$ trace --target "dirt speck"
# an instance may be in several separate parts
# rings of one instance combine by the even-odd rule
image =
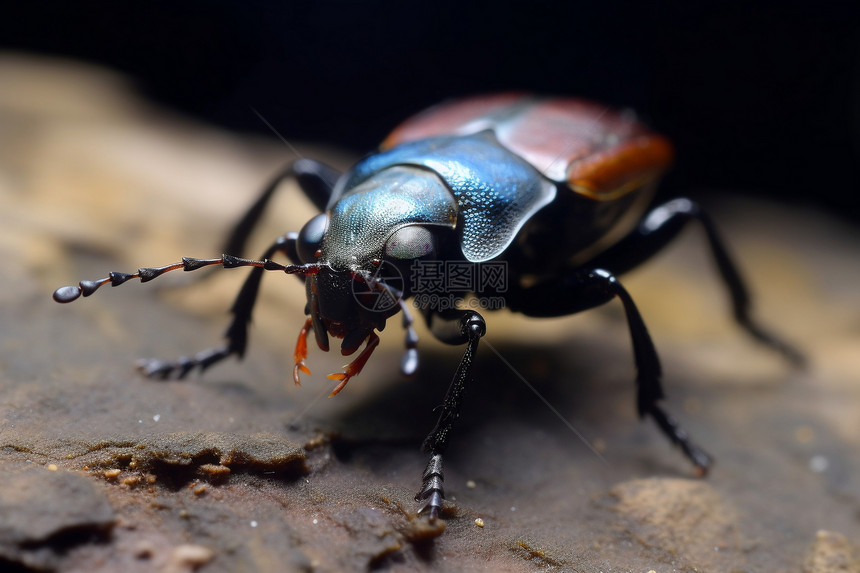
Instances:
[[[177,546],[170,552],[165,569],[165,573],[187,573],[196,570],[211,561],[215,554],[213,550],[205,546],[186,544]]]

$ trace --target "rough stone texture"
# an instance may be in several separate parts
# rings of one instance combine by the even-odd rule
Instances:
[[[50,301],[50,293],[60,285],[177,261],[182,256],[218,256],[225,231],[266,180],[292,156],[281,144],[239,138],[150,107],[115,76],[77,64],[0,56],[0,391],[0,470],[5,477],[1,499],[15,501],[14,517],[0,516],[9,534],[3,541],[0,565],[94,571],[363,571],[778,571],[828,571],[855,565],[860,528],[860,398],[858,230],[808,210],[714,195],[713,210],[756,295],[757,316],[805,350],[811,363],[803,372],[749,341],[733,324],[699,232],[691,230],[656,260],[623,278],[654,335],[665,368],[666,405],[718,461],[706,481],[690,480],[690,467],[652,425],[636,420],[629,340],[618,304],[569,318],[535,321],[502,312],[488,315],[488,336],[478,355],[478,373],[446,462],[447,520],[431,526],[417,516],[414,496],[426,458],[418,450],[460,356],[457,349],[439,344],[419,325],[422,368],[414,380],[402,381],[397,372],[403,339],[394,320],[365,371],[330,401],[326,373],[340,370],[344,357],[311,349],[302,388],[291,384],[291,349],[303,320],[304,290],[294,278],[267,277],[245,362],[230,362],[182,382],[141,380],[131,367],[137,357],[172,357],[217,344],[244,270],[170,274],[146,285],[130,283],[63,306]],[[258,252],[279,233],[300,228],[314,209],[287,185],[247,254]],[[495,349],[601,454],[595,456],[494,353]],[[348,159],[298,144],[299,152],[346,168]]]
[[[860,572],[860,552],[857,547],[847,540],[843,535],[829,531],[821,530],[816,535],[815,540],[809,548],[803,566],[803,573],[855,573]]]
[[[739,520],[738,511],[707,482],[673,478],[648,478],[625,482],[613,488],[610,493],[618,502],[614,509],[624,517],[623,528],[646,549],[658,548],[673,555],[675,561],[699,569],[706,565],[717,570],[728,571],[743,563],[745,546],[738,530]]]
[[[61,562],[58,552],[82,542],[96,543],[106,538],[115,521],[115,514],[105,495],[96,484],[75,472],[61,471],[55,468],[47,469],[33,464],[16,466],[3,464],[0,469],[0,558],[38,569],[55,567]]]

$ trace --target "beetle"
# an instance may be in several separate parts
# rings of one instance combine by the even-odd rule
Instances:
[[[406,351],[400,366],[404,374],[414,373],[418,365],[417,342],[409,298],[439,341],[466,347],[443,402],[439,418],[422,446],[430,456],[416,500],[432,521],[440,515],[444,498],[442,461],[472,373],[475,355],[487,327],[481,314],[467,305],[442,305],[443,295],[462,301],[471,294],[496,298],[510,309],[535,318],[568,315],[619,299],[623,306],[633,346],[639,417],[649,416],[703,475],[713,460],[662,407],[661,367],[654,345],[636,305],[617,276],[652,257],[692,220],[701,224],[721,278],[728,289],[736,322],[755,338],[800,363],[801,355],[757,324],[751,317],[748,292],[710,217],[688,198],[677,198],[648,211],[658,180],[674,160],[670,141],[647,127],[633,114],[581,99],[540,97],[516,92],[461,99],[439,105],[405,121],[386,138],[378,151],[365,157],[344,175],[317,160],[299,159],[276,176],[237,224],[220,259],[185,258],[175,264],[128,273],[111,272],[107,278],[59,288],[52,297],[62,304],[91,294],[106,283],[116,286],[136,277],[144,283],[172,270],[190,271],[209,266],[253,267],[234,303],[224,345],[173,361],[147,360],[139,368],[153,378],[184,377],[194,369],[202,370],[230,356],[243,357],[247,345],[249,324],[264,271],[286,272],[304,280],[307,304],[294,355],[294,382],[306,373],[307,340],[312,333],[319,348],[328,352],[331,337],[341,339],[341,354],[349,356],[364,347],[342,372],[328,376],[338,382],[330,395],[336,395],[366,364],[388,319],[402,312]],[[239,257],[246,240],[281,182],[293,177],[320,212],[297,233],[286,233],[270,245],[258,260]],[[452,280],[446,273],[455,268],[473,278],[487,267],[497,272],[479,291],[474,282]],[[445,280],[422,285],[415,277],[427,278],[428,270]],[[273,261],[276,254],[287,257],[289,265]]]

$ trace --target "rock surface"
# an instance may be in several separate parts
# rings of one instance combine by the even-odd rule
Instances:
[[[116,518],[113,510],[105,495],[92,481],[75,472],[57,470],[56,466],[45,468],[33,464],[16,466],[4,464],[0,469],[0,483],[4,484],[0,492],[0,558],[38,569],[54,568],[61,563],[60,553],[66,548],[82,542],[96,543],[107,538]]]

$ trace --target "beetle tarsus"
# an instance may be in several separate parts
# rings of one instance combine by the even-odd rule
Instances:
[[[339,373],[334,373],[327,376],[330,380],[339,380],[340,382],[332,391],[328,397],[336,396],[346,385],[350,379],[360,373],[374,350],[379,344],[380,340],[377,334],[372,331],[368,338],[367,344],[360,354],[354,360],[344,367],[344,371]]]
[[[174,361],[164,361],[157,359],[142,359],[137,362],[136,369],[143,375],[148,378],[161,380],[174,379],[184,379],[193,369],[198,369],[202,372],[211,366],[235,353],[229,346],[225,346],[204,350],[191,357],[181,357]]]
[[[792,346],[762,327],[755,323],[745,311],[741,316],[736,316],[736,321],[758,342],[765,345],[778,352],[796,368],[804,368],[807,363],[805,355]]]
[[[680,447],[685,456],[693,463],[697,477],[704,477],[709,471],[713,463],[712,457],[692,441],[688,433],[680,426],[676,420],[656,404],[651,404],[647,409],[646,413],[652,417],[662,432],[669,438],[671,442]]]
[[[306,366],[304,362],[302,362],[295,364],[293,370],[293,378],[295,386],[301,386],[300,372],[310,376],[311,372],[310,369]]]
[[[155,359],[139,359],[135,366],[137,371],[144,376],[148,378],[154,379],[167,380],[174,368],[174,366],[170,363]]]
[[[416,495],[415,500],[419,502],[426,502],[423,507],[419,510],[419,514],[426,514],[432,522],[439,516],[444,498],[444,489],[443,485],[444,479],[443,470],[442,455],[437,453],[431,456],[430,460],[423,473],[422,480],[423,480],[422,487]]]
[[[403,376],[410,376],[414,375],[418,368],[419,358],[417,349],[408,347],[401,360],[401,365],[400,369]]]
[[[307,357],[307,339],[310,333],[312,326],[312,319],[308,317],[300,330],[297,341],[294,353],[294,359],[293,378],[295,385],[301,386],[300,376],[300,372],[310,375],[310,369],[306,366],[305,361]]]

